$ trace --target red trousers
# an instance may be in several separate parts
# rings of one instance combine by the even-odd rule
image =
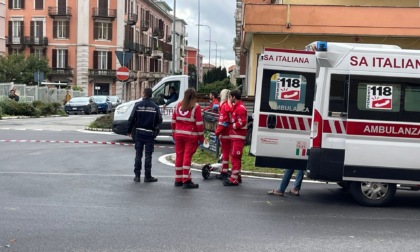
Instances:
[[[231,140],[232,146],[230,154],[230,156],[232,167],[232,173],[230,177],[230,181],[233,183],[238,183],[238,176],[240,175],[241,171],[241,161],[243,150],[245,144],[245,140],[241,140],[235,139],[236,140]]]
[[[192,157],[197,149],[198,145],[198,138],[191,138],[179,136],[175,136],[175,150],[176,154],[175,165],[175,182],[181,182],[185,183],[191,180],[190,170]]]
[[[231,150],[231,142],[232,142],[228,137],[228,136],[221,135],[220,138],[221,149],[222,155],[222,166],[221,173],[228,173],[229,165],[229,158]]]

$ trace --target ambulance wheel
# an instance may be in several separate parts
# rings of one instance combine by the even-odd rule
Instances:
[[[350,187],[350,192],[354,199],[360,204],[366,206],[372,206],[376,207],[388,205],[394,197],[396,192],[396,184],[383,183],[377,182],[351,182]]]
[[[204,165],[202,169],[202,175],[204,179],[208,179],[210,176],[210,165],[206,164],[208,165]]]

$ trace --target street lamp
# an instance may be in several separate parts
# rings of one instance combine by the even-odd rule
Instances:
[[[175,68],[176,64],[175,63],[177,59],[176,54],[175,56],[176,50],[175,52],[176,46],[176,36],[175,38],[176,32],[176,0],[174,0],[173,6],[174,4],[173,17],[173,23],[172,40],[172,73],[174,76],[175,72]]]
[[[217,47],[217,43],[215,41],[211,40],[206,40],[207,43],[208,41],[210,45],[211,42],[215,43],[216,47],[216,53],[215,64],[215,68],[217,65],[217,50],[218,52]]]
[[[198,30],[198,39],[197,44],[198,42],[197,55],[197,60],[196,58],[197,65],[196,69],[197,73],[196,82],[196,89],[198,92],[199,84],[199,78],[200,74],[199,63],[200,55],[199,57],[200,47],[200,0],[198,0],[198,26],[197,24]]]
[[[101,88],[100,86],[95,86],[96,94],[97,96],[98,94],[98,93]]]
[[[205,26],[209,28],[209,41],[211,41],[211,29],[209,25],[205,25],[201,24],[198,26]],[[211,52],[210,54],[211,50],[211,43],[209,43],[209,66],[210,68],[210,64],[211,60],[210,62],[211,56],[210,58]]]

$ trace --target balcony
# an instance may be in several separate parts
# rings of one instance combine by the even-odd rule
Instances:
[[[96,77],[100,76],[105,77],[116,77],[116,70],[108,69],[89,69],[89,77]]]
[[[161,29],[157,27],[154,27],[153,29],[153,33],[152,33],[154,37],[158,37],[158,39],[160,39],[164,38],[164,31]]]
[[[168,35],[166,39],[166,42],[171,42],[172,38],[172,35]]]
[[[141,31],[146,31],[150,28],[149,23],[149,21],[142,21],[141,24]]]
[[[126,18],[126,21],[127,25],[133,26],[134,25],[138,22],[138,15],[134,13],[129,13]]]
[[[58,17],[68,17],[72,16],[71,7],[48,7],[48,15],[53,18]]]
[[[70,77],[74,75],[73,70],[73,68],[69,67],[67,68],[51,68],[51,72],[48,74],[51,76],[57,76]]]
[[[32,36],[30,37],[25,37],[25,44],[29,45],[30,46],[47,46],[48,44],[48,37],[40,37]]]
[[[129,51],[138,52],[139,50],[140,44],[132,41],[124,41],[124,49]]]
[[[150,47],[145,47],[145,55],[147,56],[151,56],[152,54],[152,48]]]
[[[25,44],[24,41],[25,43],[25,38],[24,36],[21,36],[17,37],[7,37],[5,38],[6,42],[6,46],[15,46],[13,45],[22,46],[22,48]]]
[[[139,44],[139,53],[141,54],[145,53],[145,45],[141,44]]]
[[[95,18],[104,18],[115,19],[117,15],[117,13],[116,9],[97,8],[96,8],[96,7],[92,9],[92,17]]]
[[[163,56],[163,52],[161,50],[157,49],[158,50],[154,50],[153,49],[152,54],[151,56],[155,58],[162,58]]]

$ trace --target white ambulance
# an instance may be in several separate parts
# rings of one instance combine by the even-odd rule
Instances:
[[[316,88],[313,106],[308,167],[308,177],[317,180],[338,182],[342,185],[347,185],[356,201],[363,205],[372,206],[387,205],[396,194],[396,184],[420,184],[420,167],[418,155],[420,151],[420,51],[412,50],[403,50],[396,46],[314,42],[307,47],[315,51],[316,63]],[[289,143],[300,139],[282,132],[278,134],[278,142]],[[289,155],[295,147],[289,146]],[[287,164],[282,168],[295,168]],[[278,158],[285,158],[281,153]]]
[[[251,147],[250,151],[256,158],[255,165],[262,167],[306,169],[307,159],[306,153],[310,146],[309,139],[312,120],[312,114],[313,100],[315,89],[316,67],[316,61],[315,52],[310,51],[287,50],[266,48],[263,53],[259,58],[257,70],[257,76],[254,112],[254,117]]]
[[[396,193],[396,184],[420,184],[420,178],[420,101],[420,50],[403,50],[395,46],[384,46],[368,47],[363,45],[317,42],[311,45],[316,51],[319,66],[318,77],[314,106],[308,174],[312,179],[331,181],[343,181],[348,183],[352,195],[360,204],[376,206],[388,204]]]

